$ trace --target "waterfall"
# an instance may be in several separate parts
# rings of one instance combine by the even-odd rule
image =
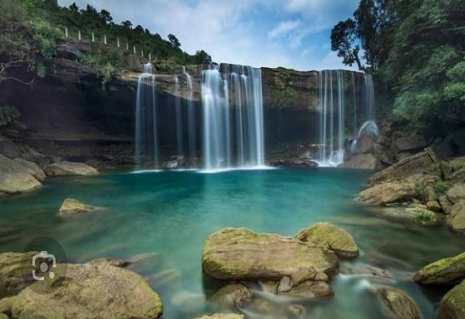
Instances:
[[[175,79],[175,101],[176,123],[176,127],[177,149],[178,156],[183,155],[183,139],[182,114],[180,93],[179,80],[178,76],[176,74]]]
[[[187,83],[187,87],[189,91],[189,96],[187,109],[188,115],[188,130],[189,156],[192,161],[196,156],[197,140],[196,138],[197,134],[196,117],[195,106],[193,102],[193,85],[191,76],[187,72],[185,67],[183,65],[183,73],[186,78]]]
[[[224,71],[220,72],[220,67],[213,67],[202,72],[203,138],[204,164],[205,170],[225,169],[235,167],[254,167],[265,166],[264,148],[263,115],[263,104],[261,70],[247,67],[224,65]]]
[[[351,147],[355,147],[356,141],[362,133],[369,131],[370,134],[378,134],[378,129],[375,122],[375,103],[374,84],[372,76],[364,73],[350,73],[350,83],[349,78],[345,79],[344,75],[346,72],[342,70],[325,70],[316,73],[315,83],[319,98],[318,106],[319,114],[317,126],[320,145],[320,150],[318,158],[316,160],[320,166],[327,167],[334,167],[338,166],[344,162],[345,142],[347,138],[346,133],[346,128],[353,126],[354,142]],[[363,77],[362,86],[357,88],[355,77]],[[351,116],[346,116],[347,111]],[[359,128],[359,123],[363,123]],[[360,92],[357,96],[357,91]]]
[[[158,168],[158,154],[157,119],[156,112],[157,108],[156,101],[156,78],[153,72],[152,64],[148,63],[143,66],[143,72],[138,78],[136,106],[135,146],[135,156],[136,170],[145,167]]]

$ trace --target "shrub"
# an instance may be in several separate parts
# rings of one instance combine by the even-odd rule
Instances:
[[[443,181],[439,181],[435,183],[433,187],[436,194],[436,195],[441,196],[445,194],[449,189],[451,187],[451,183],[449,182]]]
[[[10,125],[17,123],[16,122],[20,117],[20,112],[15,107],[11,106],[2,106],[4,107],[0,107],[0,127],[2,127]]]
[[[425,188],[422,181],[417,181],[415,185],[415,190],[418,196],[421,200],[423,202],[425,202],[426,199],[426,195]]]

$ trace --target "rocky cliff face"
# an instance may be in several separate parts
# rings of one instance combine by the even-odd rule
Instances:
[[[141,61],[131,55],[124,56],[125,69],[104,87],[102,83],[102,76],[96,69],[78,62],[82,56],[95,52],[91,44],[87,42],[72,42],[60,41],[54,67],[50,69],[46,78],[36,80],[33,88],[13,83],[7,83],[0,93],[1,104],[14,105],[20,110],[27,134],[23,133],[11,136],[32,144],[50,155],[61,156],[71,160],[86,161],[112,162],[119,166],[132,166],[135,107],[137,82],[142,66]],[[313,123],[317,122],[318,106],[318,94],[317,71],[301,72],[281,68],[275,69],[263,68],[262,73],[266,146],[299,141],[315,142],[308,139],[315,135]],[[174,155],[176,133],[174,101],[178,94],[184,104],[191,97],[181,65],[163,64],[164,70],[155,70],[157,78],[157,97],[162,119],[159,128],[162,151],[167,157]],[[197,119],[201,119],[201,71],[209,66],[195,65],[186,67],[186,71],[191,75],[193,84],[192,99],[196,107]],[[179,91],[175,91],[175,74],[179,80]],[[356,75],[352,80],[358,83],[364,78]],[[352,74],[348,72],[343,75],[347,78]],[[91,164],[99,166],[99,162]]]

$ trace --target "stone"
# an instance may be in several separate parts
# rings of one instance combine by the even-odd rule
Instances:
[[[359,250],[352,236],[345,230],[327,222],[320,222],[306,229],[301,230],[295,237],[299,240],[305,242],[311,242],[317,244],[324,245],[335,252],[338,257],[343,258],[356,258],[359,254]]]
[[[292,287],[289,291],[283,292],[278,291],[278,295],[287,296],[297,300],[294,301],[299,301],[304,302],[313,301],[331,297],[335,294],[328,283],[323,281],[306,281],[294,287]]]
[[[465,281],[455,287],[446,294],[441,301],[439,307],[439,319],[461,319],[465,318]]]
[[[373,207],[369,210],[381,217],[391,220],[403,221],[408,222],[414,223],[418,225],[428,227],[443,224],[444,220],[444,215],[442,214],[436,213],[427,209],[422,205],[413,205],[409,206],[403,206],[381,207]]]
[[[40,182],[31,174],[30,169],[21,164],[2,155],[0,155],[0,194],[3,193],[11,194],[34,190],[42,186]]]
[[[36,273],[40,273],[39,265],[33,266],[32,264],[33,256],[39,253],[38,252],[16,253],[7,252],[0,254],[0,299],[18,294],[22,290],[35,282],[32,276],[33,269]]]
[[[353,156],[349,159],[350,160],[344,162],[340,167],[354,169],[379,170],[381,168],[381,164],[377,157],[375,155],[371,154],[357,154]]]
[[[307,317],[307,311],[305,307],[301,305],[290,305],[286,310],[287,318],[294,319],[308,318]]]
[[[461,201],[457,203],[452,207],[450,215],[448,217],[447,221],[447,225],[449,229],[455,232],[465,232],[465,200],[461,200]]]
[[[249,301],[253,298],[254,294],[245,286],[241,284],[231,284],[222,288],[210,297],[208,301],[214,310],[224,312],[236,312],[238,307],[243,307],[245,303]]]
[[[438,261],[432,263],[426,266],[414,275],[414,281],[421,284],[428,285],[453,285],[465,279],[465,252],[459,255],[454,257],[442,259]]]
[[[212,315],[205,315],[201,317],[196,318],[198,319],[244,319],[246,318],[242,315],[236,314],[214,314]]]
[[[448,198],[451,203],[455,204],[462,200],[465,200],[465,183],[458,183],[460,184],[455,184],[452,188],[448,190],[447,195]]]
[[[104,262],[94,263],[81,264],[83,265],[73,264],[64,265],[60,264],[55,268],[55,273],[62,274],[49,280],[35,282],[30,288],[22,290],[18,295],[0,300],[0,313],[8,313],[11,319],[34,318],[75,318],[77,314],[79,318],[99,318],[103,319],[126,318],[154,319],[162,316],[163,309],[161,300],[140,275],[128,270],[116,267]],[[34,292],[39,288],[41,293]],[[66,272],[61,268],[66,267]]]
[[[431,150],[427,149],[428,151],[421,152],[414,155],[410,156],[379,172],[374,175],[368,180],[371,185],[382,183],[382,182],[403,180],[411,176],[428,172],[432,171],[439,175],[439,172],[435,172],[435,168],[431,166],[438,161]]]
[[[45,180],[46,176],[45,172],[39,167],[36,163],[25,160],[21,158],[16,158],[15,161],[29,171],[29,173],[33,176],[38,180],[41,181]]]
[[[356,200],[366,204],[379,205],[383,205],[392,203],[408,201],[412,199],[417,197],[417,193],[415,187],[415,182],[387,182],[381,184],[375,185],[365,190],[358,194]]]
[[[0,155],[13,159],[19,157],[21,153],[19,149],[14,142],[4,137],[0,136]]]
[[[444,195],[439,197],[439,202],[443,211],[446,215],[449,215],[451,213],[453,204],[450,201],[447,196],[448,195]]]
[[[93,213],[98,211],[101,210],[101,209],[85,204],[79,201],[74,199],[68,198],[63,202],[61,206],[57,215],[57,216],[61,217],[74,216],[72,215],[84,214]]]
[[[430,201],[426,203],[427,209],[432,211],[434,212],[438,212],[442,211],[442,208],[440,204],[436,201]]]
[[[421,319],[420,315],[415,304],[408,295],[401,291],[397,289],[390,287],[385,287],[381,286],[375,288],[375,293],[383,307],[383,309],[386,314],[388,318],[405,319]]]
[[[211,277],[223,280],[267,280],[280,279],[285,276],[289,276],[302,268],[313,267],[317,273],[322,272],[331,277],[337,274],[339,266],[338,258],[334,252],[325,247],[311,243],[305,243],[293,238],[289,238],[273,234],[260,234],[245,228],[226,228],[211,235],[205,240],[202,256],[202,267],[204,272]]]
[[[54,163],[49,165],[45,170],[46,176],[64,176],[81,175],[85,176],[98,174],[98,171],[94,168],[85,164],[81,163],[69,162],[60,162]]]
[[[401,137],[397,139],[393,142],[392,149],[393,149],[395,153],[399,153],[403,152],[412,151],[414,152],[422,149],[426,147],[427,143],[423,136],[415,134],[410,136],[405,137]]]

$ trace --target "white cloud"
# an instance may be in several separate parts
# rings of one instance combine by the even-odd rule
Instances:
[[[290,32],[296,29],[300,26],[300,22],[299,20],[296,20],[292,21],[284,21],[282,22],[274,28],[268,33],[269,38],[273,39],[279,36],[288,34]]]

